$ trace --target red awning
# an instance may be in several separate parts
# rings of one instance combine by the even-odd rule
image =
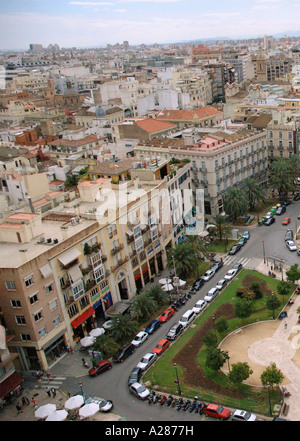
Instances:
[[[14,372],[14,373],[7,378],[7,379],[0,383],[0,398],[4,399],[7,394],[8,394],[21,384],[24,380],[24,379],[21,375],[16,372]]]
[[[75,329],[85,321],[91,316],[93,315],[95,311],[93,307],[90,307],[77,318],[71,322],[72,325],[74,329]]]

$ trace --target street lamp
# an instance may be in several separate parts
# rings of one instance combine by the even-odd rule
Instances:
[[[284,278],[283,280],[283,259],[281,258],[280,260],[281,264],[280,262],[281,270],[281,274],[282,278],[281,276],[283,282]]]
[[[177,369],[177,366],[175,362],[174,365],[176,375],[176,379],[175,383],[177,383],[177,385],[178,395],[181,396],[181,391],[179,381]]]
[[[268,397],[269,405],[269,413],[271,417],[272,415],[271,403],[270,394],[270,384],[271,383],[267,382]]]
[[[79,380],[78,384],[80,388],[82,395],[83,397],[83,391],[82,382],[80,381]]]
[[[263,251],[264,263],[266,263],[265,252],[264,241],[262,241]]]

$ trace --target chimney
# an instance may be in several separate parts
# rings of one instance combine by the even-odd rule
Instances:
[[[31,198],[32,197],[28,196],[28,200],[31,212],[31,213],[35,213]]]

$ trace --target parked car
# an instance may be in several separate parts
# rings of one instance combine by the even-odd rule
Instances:
[[[113,360],[116,362],[122,362],[130,355],[134,352],[135,346],[130,343],[128,343],[121,347],[113,357]]]
[[[189,310],[185,312],[180,319],[179,322],[184,328],[190,324],[194,319],[196,316],[195,312],[193,310]]]
[[[232,415],[231,420],[234,421],[256,421],[257,419],[256,415],[244,410],[242,410],[236,409]]]
[[[152,352],[148,352],[150,353],[146,353],[141,360],[137,365],[137,367],[142,368],[140,369],[144,370],[151,366],[151,365],[157,358],[157,354]]]
[[[233,268],[232,269],[236,270],[238,273],[243,267],[244,266],[240,263],[236,263],[238,264],[233,265]]]
[[[287,200],[283,202],[282,205],[287,206],[291,204],[293,202],[289,200]]]
[[[148,337],[148,333],[144,331],[142,331],[138,333],[132,341],[131,344],[132,344],[136,347],[139,347]]]
[[[241,237],[237,244],[241,246],[243,246],[247,241],[247,239],[243,237]]]
[[[300,200],[300,194],[298,194],[292,199],[295,201],[296,201]]]
[[[203,413],[209,416],[212,417],[219,419],[226,420],[231,416],[231,413],[229,409],[224,408],[221,406],[214,404],[208,404]]]
[[[112,367],[111,362],[107,360],[103,360],[99,362],[98,362],[96,366],[89,369],[89,375],[92,376],[96,376],[106,371],[106,370],[110,370]]]
[[[269,226],[273,224],[274,222],[275,224],[275,218],[273,217],[268,218],[265,222],[264,225]]]
[[[286,233],[285,234],[285,241],[289,240],[293,240],[293,231],[291,229],[287,229]]]
[[[160,340],[152,352],[158,354],[156,355],[160,355],[169,347],[170,343],[169,340],[165,339],[161,339],[163,340]]]
[[[226,279],[222,279],[216,284],[216,288],[217,288],[221,291],[226,285],[227,284],[227,280]]]
[[[204,275],[203,276],[203,280],[206,281],[210,280],[214,275],[215,274],[215,270],[211,269],[207,271],[206,271]]]
[[[142,400],[144,400],[150,395],[150,391],[141,384],[137,382],[129,386],[128,391],[129,389],[129,392],[138,398]]]
[[[216,271],[217,272],[223,265],[223,260],[218,261],[214,262],[214,263],[211,268],[211,269]]]
[[[273,217],[273,213],[271,211],[267,212],[267,214],[265,216],[266,220]]]
[[[196,292],[204,285],[205,281],[204,282],[203,278],[198,278],[193,285],[191,289],[191,291]]]
[[[241,246],[241,245],[237,243],[238,244],[233,245],[228,254],[230,255],[234,255],[240,250]]]
[[[149,333],[147,334],[152,334],[161,326],[161,322],[158,320],[152,320],[149,324],[145,329],[145,332]]]
[[[175,311],[173,308],[169,308],[167,309],[162,313],[158,319],[161,323],[163,323],[170,319],[173,315],[174,315]]]
[[[282,205],[283,206],[278,207],[276,211],[276,215],[281,215],[286,212],[286,207]]]
[[[131,372],[128,379],[128,386],[129,386],[134,383],[139,382],[140,379],[142,375],[143,371],[141,368],[135,367],[134,367]]]
[[[104,398],[96,397],[93,397],[86,399],[85,404],[95,403],[99,405],[99,410],[106,413],[112,410],[113,406],[113,401],[111,400],[105,400]]]
[[[208,304],[203,300],[198,300],[192,309],[196,314],[200,313],[205,307]]]
[[[291,218],[287,217],[285,217],[282,222],[282,225],[287,225],[291,222]]]
[[[235,264],[232,269],[228,271],[226,275],[224,277],[227,281],[232,279],[242,268],[242,264],[238,263],[240,264]]]
[[[175,340],[183,331],[183,325],[180,323],[175,323],[169,330],[166,336],[167,339],[170,340]]]
[[[286,241],[286,245],[289,249],[291,251],[297,251],[297,247],[295,243],[291,240],[287,240],[289,241]]]
[[[219,293],[219,289],[215,287],[213,288],[205,295],[204,300],[204,301],[209,302],[213,300]]]

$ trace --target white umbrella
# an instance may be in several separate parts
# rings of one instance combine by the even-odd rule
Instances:
[[[47,417],[56,410],[56,405],[54,404],[47,404],[42,406],[41,406],[36,410],[34,414],[36,418],[40,419],[44,419]]]
[[[95,338],[96,337],[89,336],[82,338],[80,341],[81,346],[86,347],[92,346],[94,342]]]
[[[46,418],[46,421],[63,421],[67,418],[68,414],[69,413],[65,410],[57,410],[52,413]]]
[[[173,285],[169,283],[170,284],[166,284],[161,288],[165,291],[170,291],[174,289]]]
[[[97,337],[105,333],[105,329],[101,327],[102,328],[96,328],[91,330],[89,334],[92,337]]]
[[[160,278],[159,283],[163,285],[171,283],[172,280],[168,278],[163,278],[165,279],[161,279]]]
[[[184,286],[186,283],[187,282],[180,279],[176,282],[176,284],[173,282],[176,287],[176,285],[180,286]]]
[[[79,409],[79,416],[83,418],[87,418],[92,416],[99,412],[99,404],[94,403],[90,403],[83,406],[83,407]]]
[[[65,402],[65,403],[64,407],[68,410],[72,410],[76,409],[80,407],[84,404],[84,399],[82,395],[76,395],[71,397]]]

